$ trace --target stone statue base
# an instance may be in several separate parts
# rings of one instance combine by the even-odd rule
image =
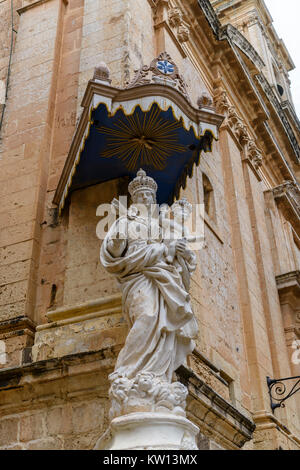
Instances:
[[[199,429],[187,419],[183,417],[165,413],[147,413],[141,412],[139,413],[133,413],[113,419],[108,430],[98,441],[94,450],[192,450],[197,450],[196,439]]]

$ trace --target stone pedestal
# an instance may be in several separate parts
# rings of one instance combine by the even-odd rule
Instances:
[[[165,413],[147,413],[142,412],[138,413],[133,413],[113,419],[108,430],[98,441],[95,447],[95,450],[172,450],[197,450],[196,437],[199,431],[197,427],[187,419],[183,417]]]

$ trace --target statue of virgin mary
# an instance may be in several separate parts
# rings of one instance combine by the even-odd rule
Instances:
[[[157,382],[171,384],[173,373],[179,366],[185,363],[187,357],[194,349],[194,339],[197,334],[197,323],[191,308],[190,297],[182,277],[182,268],[178,269],[179,264],[167,262],[168,254],[168,244],[164,242],[163,235],[152,240],[150,227],[151,221],[151,205],[156,204],[157,183],[151,178],[147,176],[144,170],[139,170],[136,177],[128,186],[133,203],[126,216],[119,218],[110,229],[101,247],[100,259],[106,270],[117,278],[122,290],[122,299],[123,313],[129,325],[129,332],[124,346],[119,355],[111,381],[121,379],[128,384],[138,377],[151,377]],[[187,248],[186,239],[176,241],[175,256],[188,259],[186,266],[190,277],[196,266],[196,255]],[[142,204],[147,211],[140,211],[136,208]],[[138,232],[141,236],[137,237]]]

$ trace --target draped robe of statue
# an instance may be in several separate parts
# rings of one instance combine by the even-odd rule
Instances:
[[[130,235],[121,242],[123,251],[121,256],[116,257],[111,254],[108,247],[110,240],[116,236],[120,226],[120,222],[127,225],[129,235],[132,228],[136,229],[136,224],[148,231],[148,221],[138,216],[119,218],[111,228],[104,241],[101,248],[100,258],[103,265],[108,272],[117,277],[122,289],[123,301],[123,313],[130,328],[125,344],[119,355],[113,375],[133,379],[140,373],[152,373],[163,381],[171,382],[173,373],[177,368],[185,362],[187,355],[191,353],[194,348],[193,340],[197,333],[197,324],[191,308],[190,298],[176,264],[168,264],[166,260],[167,246],[161,241],[137,239],[131,239]],[[195,268],[196,263],[184,263],[185,276],[190,275]],[[195,255],[189,251],[193,260]]]

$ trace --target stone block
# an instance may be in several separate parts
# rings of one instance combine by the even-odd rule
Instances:
[[[12,418],[5,418],[0,420],[0,448],[4,446],[14,444],[12,443],[17,443],[18,439],[18,435],[19,419],[16,417]]]
[[[35,413],[28,416],[23,416],[20,420],[20,442],[27,442],[39,439],[43,437],[45,432],[44,425],[44,417],[43,413]]]

